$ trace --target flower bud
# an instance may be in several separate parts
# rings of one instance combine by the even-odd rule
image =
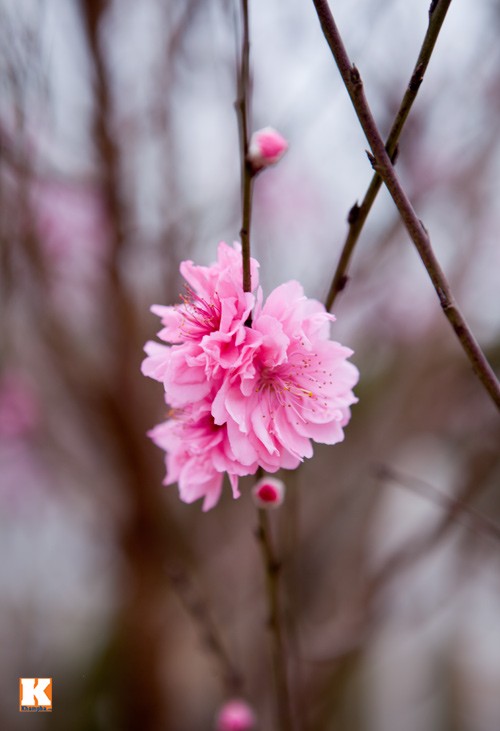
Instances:
[[[254,501],[257,507],[265,509],[275,508],[281,505],[284,499],[285,487],[284,483],[280,480],[269,477],[264,477],[256,483],[252,491]]]
[[[249,731],[255,727],[255,716],[251,708],[244,700],[238,699],[234,699],[225,703],[221,708],[217,716],[216,725],[216,731]]]
[[[248,161],[255,173],[270,165],[277,163],[288,149],[288,143],[277,131],[270,127],[266,127],[253,133],[250,140],[248,151]]]

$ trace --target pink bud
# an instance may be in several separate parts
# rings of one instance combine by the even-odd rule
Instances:
[[[288,143],[277,131],[270,127],[266,127],[253,133],[251,137],[248,152],[248,159],[255,173],[256,172],[270,165],[277,163],[288,149]]]
[[[221,708],[217,716],[216,727],[216,731],[249,731],[254,728],[256,719],[251,707],[243,700],[238,699],[234,699],[225,703]]]
[[[260,508],[268,509],[278,507],[283,503],[285,490],[285,486],[282,481],[274,478],[264,477],[256,483],[252,491],[254,502]]]

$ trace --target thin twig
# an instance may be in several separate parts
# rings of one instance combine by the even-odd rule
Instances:
[[[452,0],[440,0],[435,8],[429,9],[429,23],[413,72],[388,136],[385,145],[389,157],[394,163],[398,153],[398,142],[412,106],[416,98],[443,23]],[[325,304],[327,311],[331,309],[337,296],[344,288],[348,280],[347,272],[353,252],[370,211],[382,184],[382,178],[375,172],[360,206],[357,202],[351,209],[348,216],[349,229],[330,288]]]
[[[168,576],[182,603],[186,610],[200,629],[203,642],[206,647],[212,654],[217,661],[220,668],[227,693],[231,696],[237,696],[241,693],[243,686],[243,677],[231,660],[227,652],[218,630],[211,616],[206,602],[192,580],[184,569],[179,566],[168,568]]]
[[[250,50],[248,0],[241,0],[243,27],[243,34],[241,60],[238,72],[238,98],[236,102],[236,108],[238,117],[241,154],[242,219],[242,226],[240,232],[242,247],[243,271],[243,288],[245,292],[251,291],[250,240],[252,193],[253,175],[247,160],[249,140],[248,129],[250,76],[249,63],[249,54]]]
[[[279,577],[281,570],[281,564],[277,558],[273,542],[268,513],[264,510],[258,510],[259,525],[257,535],[261,547],[262,557],[266,573],[266,580],[269,609],[269,624],[273,641],[273,666],[276,683],[277,706],[280,731],[291,731],[293,726],[287,666],[287,656],[284,637],[284,629],[282,624],[283,610],[280,592]]]
[[[280,565],[276,558],[268,516],[264,510],[258,510],[259,522],[258,535],[266,577],[267,598],[269,613],[269,621],[273,644],[273,667],[275,679],[278,723],[280,731],[289,731],[293,730],[289,686],[287,672],[287,663],[284,639],[283,616],[279,587],[279,579]],[[242,247],[243,275],[243,289],[247,292],[251,291],[250,238],[252,202],[252,192],[254,173],[248,162],[248,150],[249,140],[248,129],[250,82],[249,51],[250,51],[248,0],[241,0],[243,32],[241,60],[238,72],[238,98],[236,104],[239,126],[241,158],[242,216],[242,226],[240,232]],[[260,468],[257,476],[263,476]],[[247,323],[251,324],[251,316]]]
[[[498,464],[498,456],[496,450],[481,454],[481,459],[476,469],[470,474],[456,497],[447,496],[434,487],[423,481],[401,473],[386,465],[381,465],[377,468],[376,477],[382,481],[390,481],[399,486],[409,489],[433,502],[445,511],[438,522],[423,533],[410,541],[387,558],[382,566],[371,579],[368,595],[373,597],[396,576],[434,549],[456,524],[463,524],[480,535],[484,535],[498,541],[500,540],[500,529],[494,522],[471,507],[472,499],[478,496],[491,474]]]
[[[322,29],[333,55],[361,125],[373,154],[367,153],[372,165],[383,181],[392,197],[407,230],[419,254],[437,293],[441,306],[471,364],[474,371],[496,405],[500,410],[500,385],[494,372],[477,342],[455,301],[450,287],[432,248],[429,236],[422,223],[419,219],[402,187],[364,94],[363,85],[358,69],[352,65],[326,0],[313,0]]]
[[[468,500],[464,499],[461,495],[457,497],[449,496],[432,485],[416,477],[404,474],[386,465],[380,465],[377,471],[378,479],[391,482],[396,485],[404,488],[426,499],[445,511],[435,532],[438,538],[455,523],[462,523],[479,534],[488,536],[500,542],[500,527],[487,516],[477,511],[469,505],[471,492],[478,493],[482,483],[478,484],[477,475],[474,474],[474,479],[472,485],[467,481],[465,487],[465,493]],[[492,465],[496,465],[498,459],[492,451]]]

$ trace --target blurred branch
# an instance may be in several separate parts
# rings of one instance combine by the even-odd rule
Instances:
[[[394,551],[371,577],[367,577],[361,600],[358,605],[349,605],[338,620],[338,628],[334,636],[334,641],[329,647],[328,655],[320,660],[314,659],[314,665],[333,664],[332,672],[328,675],[327,686],[332,687],[334,677],[371,636],[381,616],[374,610],[377,599],[392,581],[401,577],[402,573],[424,558],[444,540],[454,526],[460,523],[478,535],[500,540],[500,527],[488,518],[472,508],[470,504],[485,488],[499,463],[498,450],[482,449],[473,456],[463,484],[455,496],[448,496],[424,481],[402,473],[385,464],[376,466],[376,478],[380,481],[390,481],[399,486],[410,490],[445,510],[436,524]]]
[[[29,178],[30,183],[63,185],[68,188],[79,187],[96,183],[98,179],[94,174],[78,174],[74,172],[70,174],[64,172],[46,160],[40,161],[40,150],[36,149],[36,165],[26,139],[21,139],[21,144],[16,144],[0,119],[0,162],[6,165],[8,169],[20,179]]]
[[[251,291],[250,242],[252,191],[253,176],[247,160],[249,139],[248,128],[250,84],[249,57],[250,50],[248,0],[241,0],[243,26],[242,37],[241,59],[238,71],[238,98],[236,102],[236,107],[239,125],[241,164],[242,210],[242,226],[240,232],[242,246],[243,268],[243,288],[245,292]]]
[[[204,644],[213,655],[219,664],[228,695],[233,697],[240,695],[244,684],[242,675],[232,662],[226,650],[217,628],[212,619],[206,602],[192,580],[184,569],[177,565],[167,571],[171,583],[186,610],[200,629]]]
[[[276,558],[268,516],[264,510],[258,510],[259,523],[258,536],[266,577],[267,596],[269,609],[269,620],[273,641],[273,667],[276,684],[276,696],[279,727],[281,731],[290,731],[293,727],[284,639],[283,614],[278,577],[280,565]],[[247,158],[249,142],[248,127],[250,84],[249,55],[250,50],[248,0],[241,0],[242,18],[243,22],[241,59],[238,71],[238,98],[236,103],[239,125],[241,164],[242,208],[242,226],[240,232],[242,247],[243,271],[243,288],[246,293],[252,290],[250,255],[250,238],[253,174]]]
[[[266,573],[266,582],[269,605],[269,624],[273,639],[273,665],[276,682],[277,702],[280,731],[290,731],[294,728],[289,687],[284,631],[282,623],[283,613],[279,582],[279,577],[282,566],[277,557],[273,543],[268,512],[264,509],[258,509],[259,524],[257,536],[261,549],[263,561]]]
[[[102,167],[102,174],[104,178],[103,192],[106,200],[106,205],[115,233],[113,244],[113,258],[112,269],[116,268],[118,257],[123,246],[124,236],[123,228],[125,213],[121,200],[119,183],[120,179],[119,161],[120,155],[118,146],[111,129],[112,103],[111,98],[110,81],[99,36],[102,31],[102,22],[109,5],[109,0],[80,0],[83,20],[91,59],[93,63],[95,76],[94,88],[96,109],[94,117],[94,137]]]
[[[111,252],[108,264],[104,306],[108,319],[106,326],[112,350],[111,373],[103,381],[98,397],[98,407],[113,442],[113,451],[117,456],[122,473],[122,489],[128,503],[128,515],[119,529],[119,539],[127,570],[123,587],[122,605],[117,620],[121,636],[119,666],[120,672],[121,696],[117,700],[122,720],[126,727],[154,731],[165,723],[165,711],[168,704],[164,685],[162,644],[158,638],[158,609],[165,600],[164,562],[173,549],[175,531],[171,535],[165,527],[171,522],[162,501],[160,483],[146,448],[144,416],[137,377],[142,336],[133,302],[123,279],[121,258],[125,241],[126,206],[124,201],[121,157],[123,149],[113,130],[112,79],[107,67],[102,34],[110,4],[109,0],[79,0],[89,55],[95,71],[94,87],[95,103],[93,134],[102,172],[104,204],[111,229]]]
[[[443,23],[452,0],[442,0],[432,5],[429,11],[429,24],[414,68],[406,91],[404,95],[388,136],[385,145],[389,157],[394,163],[398,153],[398,142],[412,106],[416,98]],[[348,221],[349,227],[347,235],[325,304],[327,310],[331,309],[337,296],[344,288],[348,280],[347,271],[353,252],[370,211],[382,184],[382,179],[379,174],[375,173],[360,205],[356,203],[351,209],[348,215]]]
[[[424,534],[414,539],[387,559],[372,579],[370,593],[377,591],[404,568],[406,568],[426,555],[447,535],[449,531],[458,521],[479,534],[488,536],[496,540],[500,540],[500,527],[488,518],[470,507],[471,501],[478,496],[486,484],[489,477],[498,464],[499,458],[497,451],[492,449],[480,452],[471,468],[463,486],[456,497],[447,496],[436,488],[421,480],[401,473],[386,465],[381,465],[377,468],[376,477],[380,480],[389,480],[399,486],[409,489],[443,508],[445,512],[437,524]]]
[[[350,61],[342,39],[326,0],[313,0],[322,29],[336,63],[373,154],[367,153],[372,165],[382,179],[393,199],[408,232],[416,248],[434,286],[444,313],[453,329],[476,374],[493,401],[500,411],[500,383],[471,331],[455,301],[451,289],[432,248],[428,234],[418,217],[400,183],[363,91],[363,84],[358,70]]]

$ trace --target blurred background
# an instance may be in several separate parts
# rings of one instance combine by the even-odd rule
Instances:
[[[161,386],[139,374],[143,345],[159,329],[149,305],[178,303],[182,285],[178,263],[188,257],[206,265],[215,259],[217,242],[237,240],[240,224],[240,166],[236,114],[236,60],[240,39],[239,3],[234,0],[0,0],[0,526],[0,724],[2,729],[210,731],[217,709],[229,696],[244,696],[255,709],[260,731],[273,730],[273,694],[263,570],[255,535],[257,521],[247,478],[235,503],[227,486],[221,504],[209,514],[179,501],[176,487],[163,487],[163,455],[144,434],[165,416]],[[352,347],[361,378],[344,444],[315,448],[315,457],[295,472],[280,475],[288,485],[287,502],[272,522],[282,559],[290,676],[297,729],[310,731],[497,731],[500,727],[500,428],[496,409],[471,370],[388,195],[382,190],[355,250],[349,282],[334,304],[333,337]],[[372,176],[364,140],[309,0],[251,0],[252,130],[272,124],[290,141],[284,161],[256,179],[252,244],[265,293],[283,281],[299,278],[308,295],[324,301],[346,235],[348,210],[361,199]],[[398,172],[426,228],[466,317],[494,368],[500,365],[500,45],[500,1],[453,2],[399,148]],[[353,0],[335,3],[334,12],[351,57],[358,66],[381,131],[386,135],[410,77],[428,22],[428,0]],[[35,716],[18,712],[18,677],[53,677],[54,713]]]

